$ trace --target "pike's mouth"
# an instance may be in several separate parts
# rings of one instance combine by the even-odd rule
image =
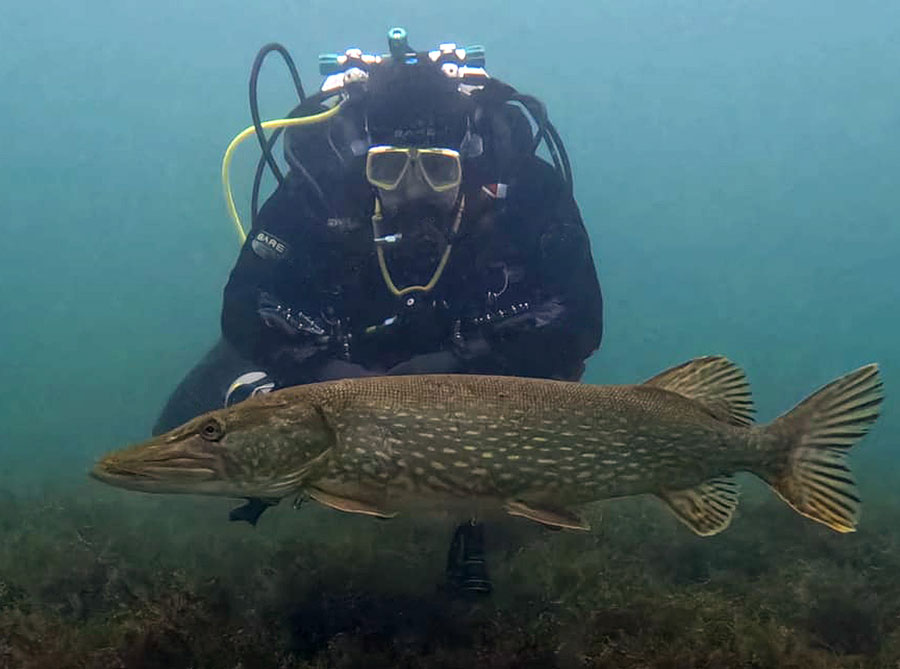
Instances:
[[[121,488],[149,492],[193,492],[203,484],[221,479],[215,458],[211,456],[159,455],[155,457],[137,458],[123,458],[114,454],[105,457],[96,464],[90,473],[92,477],[106,484]]]

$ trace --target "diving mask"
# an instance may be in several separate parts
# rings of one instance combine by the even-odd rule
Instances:
[[[462,169],[459,151],[447,148],[421,148],[381,145],[372,147],[368,150],[366,164],[366,176],[370,184],[384,191],[394,191],[399,187],[411,169],[415,169],[422,180],[434,193],[442,193],[458,188],[462,179]]]

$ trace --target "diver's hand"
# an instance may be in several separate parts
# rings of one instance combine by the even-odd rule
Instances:
[[[323,347],[315,342],[308,342],[300,345],[289,345],[280,347],[274,350],[269,357],[272,362],[269,366],[275,370],[286,369],[298,369],[302,367],[308,367],[313,361],[315,357],[323,351]]]
[[[463,337],[461,336],[453,341],[453,346],[456,357],[461,360],[466,361],[472,361],[481,358],[487,357],[491,352],[491,348],[490,344],[483,333],[479,332],[472,335]]]
[[[314,371],[313,376],[315,381],[327,381],[348,378],[354,378],[379,375],[374,371],[357,364],[337,359],[330,359],[325,361]]]
[[[419,355],[396,365],[387,371],[387,375],[442,374],[446,374],[462,371],[462,362],[452,351],[441,351],[433,353]]]
[[[291,337],[302,335],[321,337],[326,334],[324,329],[315,319],[299,310],[294,309],[283,304],[268,293],[263,292],[259,295],[257,310],[258,315],[267,327],[276,329]]]
[[[492,328],[493,332],[539,329],[558,322],[566,312],[566,308],[559,299],[553,298],[538,304],[521,314],[500,320]]]

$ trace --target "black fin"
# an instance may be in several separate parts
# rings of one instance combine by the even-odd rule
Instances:
[[[229,516],[229,521],[245,521],[255,527],[260,517],[269,507],[277,505],[280,500],[277,499],[247,498],[247,503],[230,511]]]

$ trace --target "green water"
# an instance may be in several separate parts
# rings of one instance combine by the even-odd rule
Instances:
[[[896,435],[900,427],[900,358],[896,344],[900,321],[900,131],[900,4],[872,1],[631,1],[482,3],[327,3],[316,0],[200,3],[68,2],[10,3],[0,15],[0,204],[5,230],[0,255],[0,495],[7,501],[0,513],[0,666],[280,666],[353,666],[361,638],[415,638],[408,648],[371,642],[379,662],[411,663],[427,655],[438,664],[548,665],[653,666],[680,637],[707,651],[668,657],[669,666],[793,663],[797,666],[894,666],[900,658],[896,561]],[[280,509],[254,532],[225,523],[226,501],[157,500],[103,489],[84,476],[98,454],[145,437],[172,386],[217,337],[222,287],[239,250],[220,193],[219,166],[226,144],[249,123],[245,90],[251,61],[260,45],[278,40],[291,50],[309,89],[317,85],[316,55],[353,45],[381,52],[387,28],[404,24],[418,49],[446,41],[485,44],[490,72],[543,100],[567,145],[606,300],[604,344],[588,365],[587,382],[633,382],[699,354],[723,353],[746,369],[763,422],[844,371],[873,360],[882,364],[887,394],[882,419],[852,458],[866,508],[860,534],[839,538],[795,515],[749,480],[747,511],[724,536],[702,543],[654,505],[602,506],[612,530],[590,539],[511,529],[495,559],[498,597],[467,626],[433,592],[449,527],[405,526],[382,533],[358,519]],[[126,622],[140,628],[156,610],[178,618],[173,591],[183,592],[199,613],[185,639],[200,639],[211,626],[233,636],[219,645],[165,640],[159,657],[121,631]],[[289,77],[273,59],[260,82],[262,115],[278,117],[293,105]],[[236,155],[235,188],[245,217],[256,153],[250,141]],[[834,639],[822,628],[846,619],[861,627],[852,640]],[[81,538],[94,531],[90,546],[107,546],[118,577],[88,565],[105,564]],[[291,618],[299,602],[311,602],[319,633]],[[400,621],[425,609],[435,626],[407,630]],[[38,653],[52,637],[66,662]],[[262,564],[278,570],[264,589],[256,580]],[[240,642],[241,625],[265,630]],[[336,565],[335,556],[350,551],[353,565]],[[397,623],[373,628],[367,615]],[[285,558],[286,546],[309,554]],[[211,572],[221,587],[205,590]]]

